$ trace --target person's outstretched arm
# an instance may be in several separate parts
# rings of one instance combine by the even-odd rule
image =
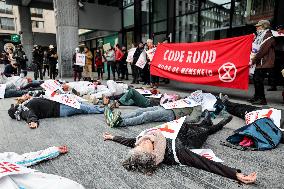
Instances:
[[[68,151],[67,147],[65,146],[61,146],[59,147],[50,147],[44,150],[42,150],[34,152],[27,153],[20,155],[16,153],[12,152],[10,152],[2,153],[1,156],[2,157],[11,161],[19,165],[25,166],[25,167],[29,166],[34,165],[42,161],[52,159],[56,157],[61,154],[67,153]]]
[[[136,138],[128,138],[120,136],[113,136],[112,134],[105,132],[107,133],[104,133],[103,137],[105,141],[108,140],[109,140],[119,143],[128,147],[134,148],[135,146]]]
[[[208,159],[204,157],[194,153],[189,149],[185,148],[184,148],[177,150],[177,156],[181,164],[200,169],[229,178],[235,180],[240,181],[247,184],[256,182],[256,173],[253,173],[247,176],[241,173],[241,170],[233,168],[230,167],[214,161]]]

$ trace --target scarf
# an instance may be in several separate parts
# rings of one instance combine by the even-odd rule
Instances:
[[[256,38],[253,43],[257,44],[258,45],[262,45],[260,44],[264,41],[264,37],[266,34],[268,30],[269,32],[269,29],[265,29],[267,30],[263,30],[257,31],[257,35]]]

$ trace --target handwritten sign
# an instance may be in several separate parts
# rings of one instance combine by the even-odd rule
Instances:
[[[0,99],[3,99],[5,94],[6,84],[0,84]]]
[[[108,44],[104,44],[103,47],[103,48],[105,52],[111,49],[111,47],[110,43],[106,43]]]
[[[257,119],[264,118],[269,118],[273,121],[276,126],[280,128],[281,112],[281,110],[273,109],[275,108],[272,108],[268,109],[264,109],[250,112],[245,115],[245,118],[246,124],[249,124],[257,120]]]
[[[276,37],[284,37],[284,33],[279,32],[277,31],[271,30],[273,36]]]
[[[191,151],[210,160],[217,162],[222,162],[224,161],[219,158],[217,157],[216,156],[212,150],[210,149],[192,149]]]
[[[140,55],[138,60],[135,65],[140,68],[143,69],[145,66],[147,62],[146,53],[144,50]]]
[[[151,91],[150,90],[142,89],[135,89],[136,91],[143,95],[152,95]]]
[[[77,53],[76,54],[76,61],[75,65],[84,66],[85,66],[86,56],[85,54]]]
[[[153,48],[147,51],[146,52],[147,55],[149,60],[152,61],[153,58],[156,51],[156,48]]]
[[[193,107],[198,105],[200,104],[196,103],[193,99],[183,99],[179,100],[173,102],[169,102],[161,105],[166,109],[176,109],[189,107]]]
[[[162,96],[162,94],[153,94],[149,96],[146,97],[149,98],[153,98],[160,99]]]
[[[46,94],[52,95],[55,91],[59,90],[64,93],[64,92],[61,87],[60,83],[55,80],[46,80],[42,85],[41,83],[41,87],[45,89],[46,90]]]
[[[0,178],[4,177],[4,176],[20,174],[25,174],[34,172],[34,170],[32,169],[27,168],[20,165],[18,165],[14,163],[12,163],[8,161],[1,161],[0,164]]]
[[[78,109],[80,109],[80,105],[81,103],[79,102],[77,97],[75,96],[77,95],[69,94],[58,94],[56,92],[54,96],[45,96],[45,98],[46,98],[53,101],[58,102],[65,105]]]
[[[136,50],[136,48],[132,48],[128,51],[128,55],[126,61],[127,62],[128,62],[132,63],[133,61],[133,57]]]
[[[160,130],[164,137],[167,138],[172,139],[176,139],[177,136],[180,130],[180,129],[186,118],[185,116],[181,118],[180,119],[171,121],[155,127],[153,128],[148,129],[141,132],[138,136],[139,137],[145,135],[146,133],[150,133],[154,131]]]

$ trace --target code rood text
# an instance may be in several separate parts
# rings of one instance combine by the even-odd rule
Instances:
[[[164,55],[163,59],[166,61],[183,62],[188,63],[214,63],[216,59],[216,51],[214,50],[195,51],[187,51],[187,54],[186,51],[167,50],[166,50],[164,54]]]

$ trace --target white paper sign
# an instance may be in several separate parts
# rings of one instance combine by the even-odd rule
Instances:
[[[143,69],[145,66],[147,62],[146,53],[144,50],[140,55],[138,60],[135,65],[140,68]]]
[[[0,99],[3,99],[5,94],[6,84],[0,84]]]
[[[150,90],[140,89],[135,89],[136,91],[143,95],[152,95],[151,91]]]
[[[162,96],[162,94],[153,94],[149,96],[145,96],[148,98],[155,98],[160,99]]]
[[[167,138],[172,139],[176,139],[177,136],[181,127],[184,122],[186,118],[186,116],[185,116],[181,118],[180,119],[171,121],[155,127],[153,128],[148,129],[141,132],[137,137],[140,137],[146,134],[147,133],[151,133],[151,131],[153,131],[160,130],[164,137]]]
[[[104,44],[103,47],[103,48],[105,52],[111,49],[111,47],[110,43],[106,43],[108,44]]]
[[[64,93],[64,92],[61,87],[60,83],[55,80],[46,80],[42,85],[41,83],[41,87],[45,89],[46,90],[46,94],[50,95],[54,93],[55,91],[59,90]]]
[[[147,51],[146,52],[147,55],[150,61],[152,61],[153,58],[156,51],[156,48],[153,48]]]
[[[12,163],[8,161],[1,161],[0,164],[0,178],[1,178],[5,176],[12,175],[25,174],[34,172],[35,170],[28,168],[22,166],[14,163]]]
[[[86,56],[85,54],[77,53],[76,54],[76,61],[75,65],[84,66],[85,66]]]
[[[273,121],[276,126],[280,128],[281,114],[281,110],[273,109],[275,108],[272,108],[268,109],[264,109],[250,112],[245,115],[245,120],[247,125],[248,124],[252,123],[258,119],[263,118],[269,118]]]
[[[210,149],[192,149],[191,151],[210,160],[217,162],[222,162],[224,161],[219,158],[217,157],[216,156],[212,150]]]
[[[72,94],[58,94],[56,92],[54,96],[45,96],[45,98],[46,98],[53,101],[58,102],[65,105],[78,109],[80,109],[80,104],[81,104],[78,100],[77,96]]]
[[[128,55],[126,61],[127,62],[128,62],[132,63],[133,61],[133,57],[135,52],[137,48],[132,48],[128,51]]]
[[[161,105],[166,109],[176,109],[190,107],[194,107],[200,104],[196,103],[193,99],[182,99],[180,100],[175,101],[173,102],[169,102]]]
[[[273,36],[276,37],[284,37],[284,33],[280,33],[277,31],[271,30]]]

